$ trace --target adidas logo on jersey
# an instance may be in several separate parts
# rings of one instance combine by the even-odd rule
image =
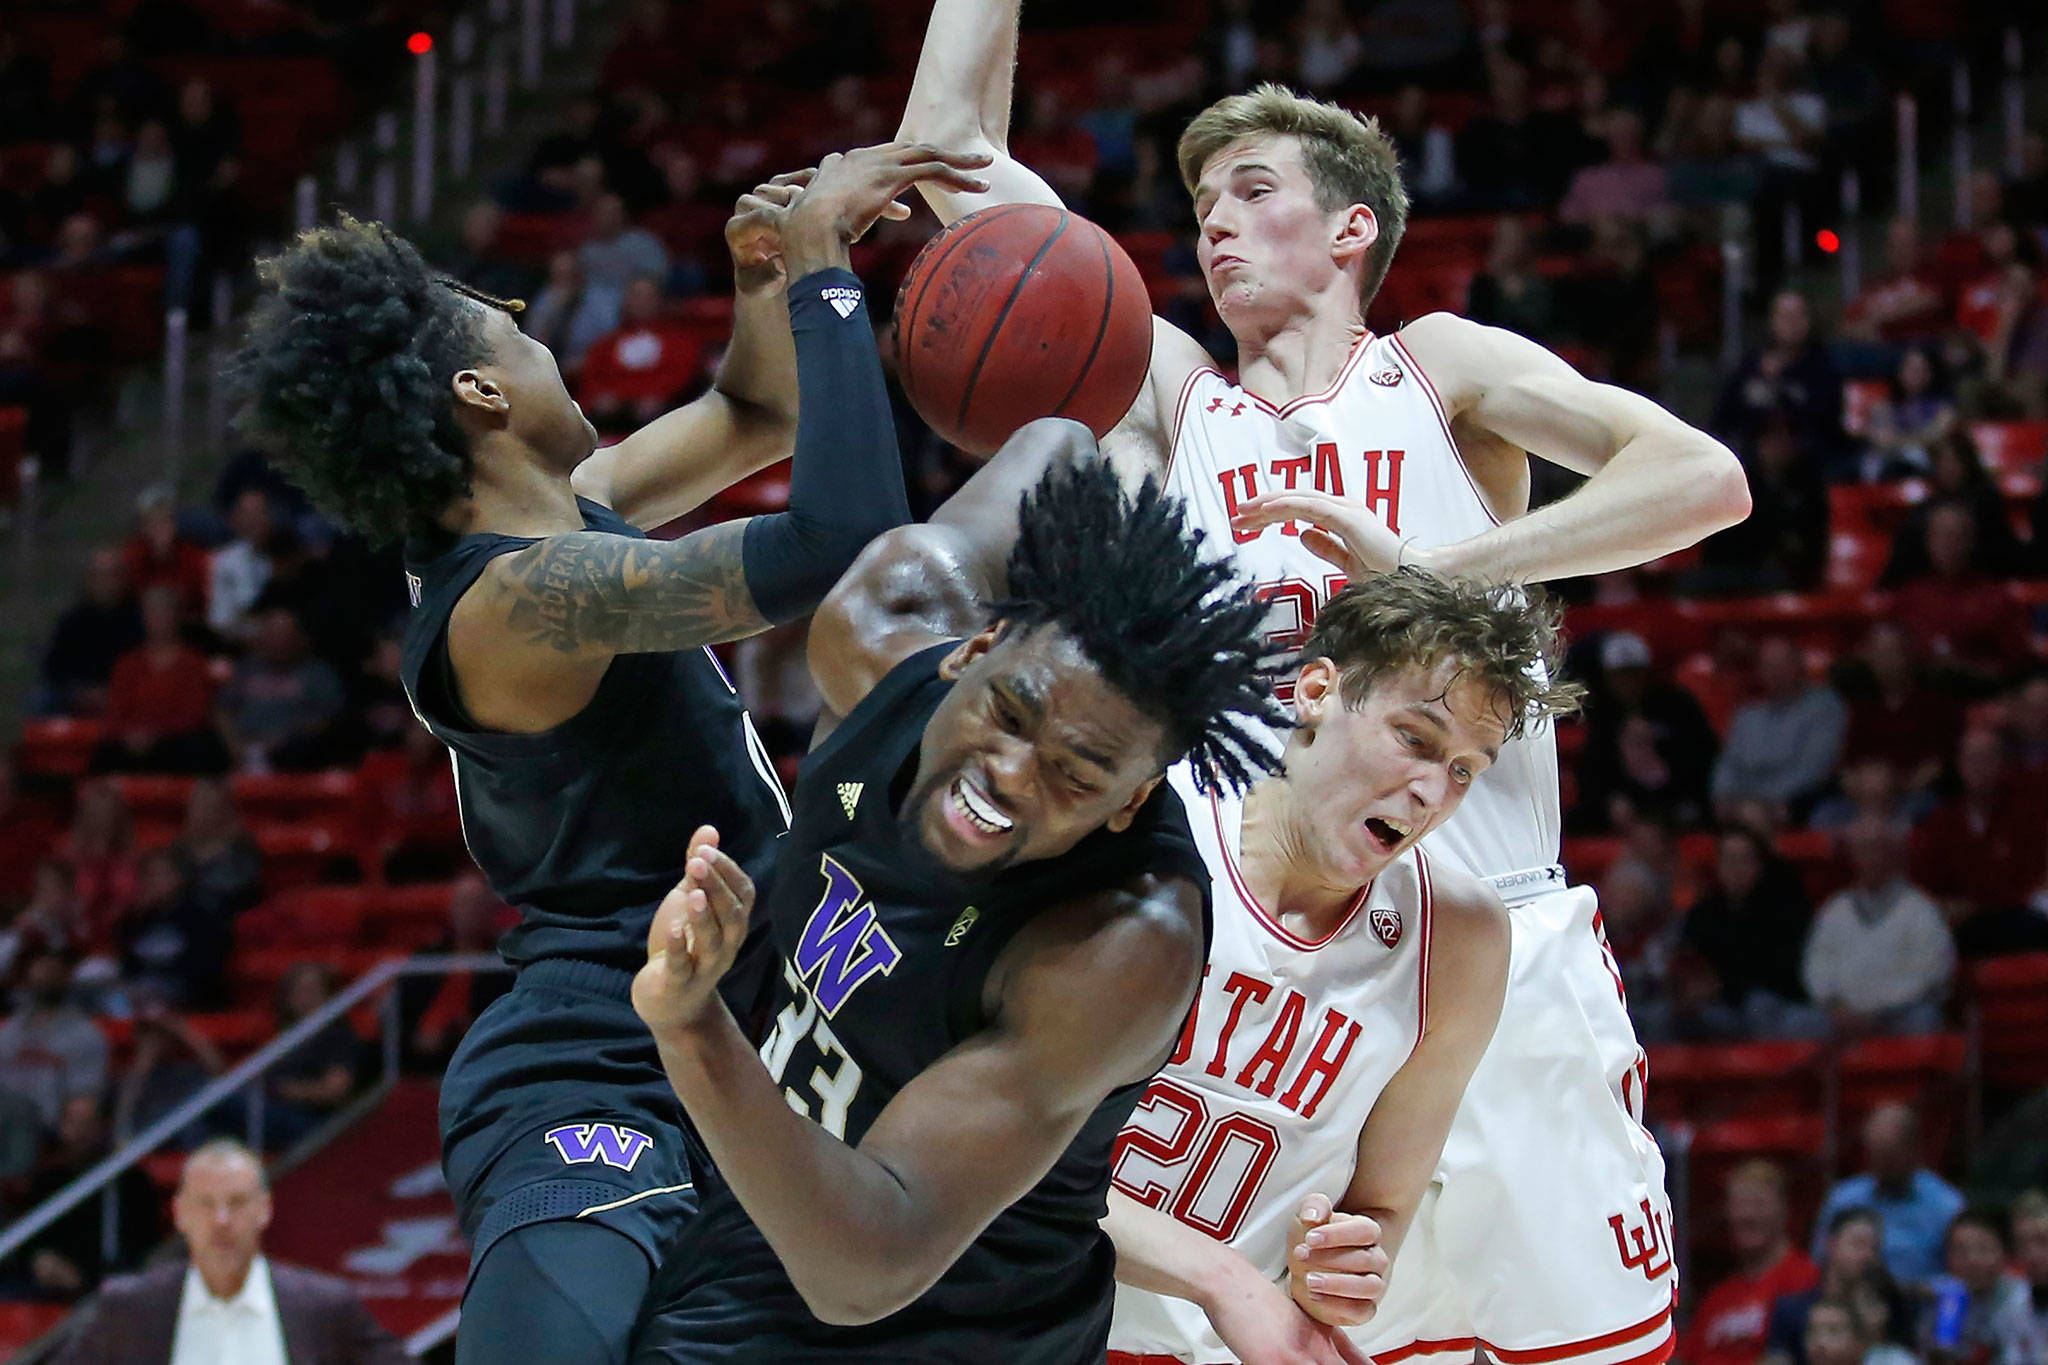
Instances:
[[[1369,917],[1370,928],[1383,944],[1390,949],[1397,947],[1403,933],[1403,922],[1399,911],[1386,907],[1373,909]]]
[[[978,908],[969,905],[962,913],[950,929],[944,941],[944,946],[949,948],[958,946],[979,918]]]
[[[843,320],[849,318],[862,302],[862,295],[860,290],[850,287],[826,287],[821,292],[821,296],[838,314]]]
[[[837,785],[838,798],[848,820],[854,819],[864,784],[859,782],[842,782]]]

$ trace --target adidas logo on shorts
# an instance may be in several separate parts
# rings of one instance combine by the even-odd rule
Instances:
[[[830,304],[842,319],[849,318],[862,302],[861,290],[849,287],[826,287],[821,292],[821,297]]]

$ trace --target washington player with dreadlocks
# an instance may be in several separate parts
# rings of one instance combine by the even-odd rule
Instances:
[[[1130,495],[1080,425],[1053,419],[1028,425],[926,525],[897,529],[872,545],[815,616],[809,650],[826,717],[804,769],[764,910],[782,963],[773,1029],[757,1054],[714,989],[745,929],[754,890],[708,829],[699,833],[688,875],[657,915],[633,998],[717,1167],[704,1177],[703,1205],[657,1274],[633,1357],[646,1362],[972,1361],[1064,1365],[1102,1360],[1112,1306],[1114,1255],[1101,1229],[1113,1140],[1148,1078],[1168,1056],[1199,981],[1208,944],[1208,881],[1181,803],[1161,777],[1180,756],[1235,789],[1271,767],[1262,724],[1279,718],[1259,637],[1264,604],[1187,530],[1180,505],[1150,481]]]
[[[906,187],[932,176],[971,189],[978,159],[898,143],[827,158],[813,177],[787,176],[746,196],[728,230],[739,281],[733,342],[713,391],[601,453],[546,347],[517,330],[512,309],[433,275],[412,247],[378,225],[349,221],[307,234],[262,268],[266,288],[240,361],[257,425],[277,437],[284,467],[331,514],[377,539],[404,535],[411,603],[401,675],[416,714],[452,751],[467,843],[496,892],[521,911],[500,949],[520,977],[466,1034],[441,1091],[442,1162],[473,1252],[456,1360],[619,1361],[661,1247],[695,1208],[693,1139],[628,992],[656,906],[683,873],[690,831],[715,823],[738,862],[761,870],[788,822],[785,799],[735,692],[706,648],[809,613],[872,536],[909,518],[883,375],[848,248]],[[746,473],[788,455],[795,445],[788,511],[710,526],[671,542],[643,536]],[[730,986],[741,1010],[758,979],[739,972]]]

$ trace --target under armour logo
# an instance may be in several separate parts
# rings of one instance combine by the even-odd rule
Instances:
[[[846,816],[850,820],[854,818],[864,784],[859,782],[842,782],[837,785],[837,796]]]
[[[853,312],[860,306],[862,299],[861,291],[855,288],[843,286],[822,288],[820,295],[838,314],[843,319],[850,318]]]
[[[647,1134],[607,1122],[565,1124],[546,1132],[543,1139],[554,1146],[566,1164],[587,1164],[597,1162],[630,1172],[640,1158],[654,1143]]]
[[[962,913],[949,930],[944,941],[944,946],[950,948],[958,945],[978,920],[979,914],[977,907],[969,906]]]
[[[1398,911],[1384,906],[1372,910],[1369,916],[1369,924],[1373,932],[1387,948],[1391,949],[1397,946],[1403,934],[1403,920]]]
[[[1225,405],[1225,399],[1221,397],[1212,398],[1207,411],[1214,413],[1224,410]],[[1241,415],[1245,410],[1246,404],[1240,401],[1233,404],[1229,407],[1229,415],[1234,417]]]

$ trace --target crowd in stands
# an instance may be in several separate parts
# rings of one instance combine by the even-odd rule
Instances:
[[[1083,6],[1029,6],[1011,148],[1076,207],[1123,236],[1163,311],[1228,363],[1235,353],[1196,271],[1172,144],[1186,117],[1216,95],[1274,78],[1376,111],[1398,142],[1418,213],[1372,317],[1378,327],[1444,307],[1544,340],[1591,374],[1655,391],[1667,355],[1717,338],[1720,244],[1732,214],[1755,257],[1759,343],[1725,375],[1708,424],[1749,469],[1756,515],[1688,555],[1592,584],[1567,584],[1588,713],[1563,732],[1570,870],[1599,885],[1606,929],[1647,1044],[1920,1035],[1953,1027],[1967,963],[2048,946],[2048,674],[2030,640],[2048,576],[2047,142],[2031,139],[2022,175],[1971,182],[1974,229],[1938,237],[1899,217],[1863,290],[1833,316],[1808,289],[1780,222],[1829,223],[1840,170],[1854,166],[1879,202],[1892,91],[1945,92],[1950,60],[1976,54],[1986,6],[1767,3],[1764,24],[1713,5],[1356,4],[1233,0],[1102,29]],[[414,721],[397,679],[404,589],[395,554],[337,533],[254,453],[239,453],[203,507],[144,489],[126,542],[98,549],[47,645],[35,712],[79,721],[91,741],[56,764],[0,764],[0,977],[14,1004],[0,1028],[0,1218],[25,1208],[191,1095],[246,1049],[318,1008],[366,953],[490,947],[506,911],[467,869],[446,754]],[[733,198],[765,177],[892,133],[926,11],[889,0],[637,0],[589,96],[467,212],[439,257],[472,288],[530,301],[521,324],[552,346],[577,397],[607,437],[629,430],[707,385],[730,323],[722,227]],[[2048,1202],[2030,1196],[1997,1218],[1961,1206],[1902,1111],[1879,1111],[1863,1134],[1865,1168],[1815,1210],[1769,1165],[1696,1190],[1696,1213],[1722,1227],[1738,1273],[1703,1297],[1681,1355],[1691,1365],[2040,1362],[2048,1292]],[[59,97],[29,49],[0,32],[0,125],[36,130],[42,161],[0,155],[0,401],[25,401],[50,430],[94,379],[92,317],[66,301],[72,271],[117,251],[166,262],[174,290],[243,247],[219,222],[236,191],[238,118],[204,80],[162,84],[163,4]],[[281,1148],[315,1131],[361,1084],[360,1044],[341,1020],[309,1040],[268,1082],[264,1138]],[[816,710],[796,625],[734,649],[734,671],[784,776],[792,776]],[[104,1274],[93,1204],[0,1272],[0,1291],[68,1299]],[[438,1064],[504,979],[480,973],[407,988],[405,1056]],[[390,30],[408,6],[296,6],[311,23],[231,41],[334,53]],[[896,394],[912,507],[932,508],[971,470]],[[879,227],[856,255],[884,330],[894,285],[932,229],[924,215]],[[159,1203],[143,1180],[119,1240],[131,1257],[160,1237]],[[201,1117],[182,1141],[248,1128],[232,1104]],[[773,505],[773,471],[706,513]]]

